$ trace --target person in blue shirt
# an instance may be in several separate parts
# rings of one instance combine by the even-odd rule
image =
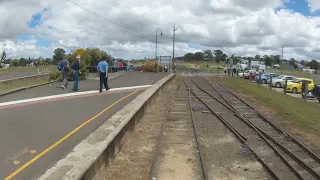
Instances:
[[[103,56],[102,60],[98,63],[97,68],[99,73],[100,81],[100,91],[98,92],[102,92],[103,84],[106,89],[107,90],[111,89],[108,86],[108,65],[106,56]]]
[[[74,91],[78,91],[79,90],[78,87],[78,80],[80,67],[80,63],[78,58],[76,58],[76,59],[73,63],[71,67],[74,71],[74,85],[72,90]]]

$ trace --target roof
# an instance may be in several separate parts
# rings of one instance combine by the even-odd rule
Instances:
[[[314,81],[312,79],[306,78],[298,78],[296,79],[303,80]]]

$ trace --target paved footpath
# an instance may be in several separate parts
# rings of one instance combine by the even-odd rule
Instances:
[[[150,85],[155,83],[169,74],[163,73],[152,73],[128,72],[108,81],[112,90],[98,94],[99,80],[95,79],[80,81],[80,92],[75,93],[70,90],[74,82],[70,82],[69,89],[63,90],[60,88],[61,83],[58,82],[26,90],[0,97],[0,141],[1,145],[0,162],[0,179],[4,179],[31,180],[39,178],[43,173],[60,159],[69,153],[79,142],[85,138],[101,124],[138,95]]]

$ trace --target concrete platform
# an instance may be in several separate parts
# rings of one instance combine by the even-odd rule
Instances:
[[[2,105],[0,109],[0,139],[2,143],[0,158],[0,179],[8,179],[27,180],[38,179],[47,169],[69,153],[80,141],[84,139],[115,113],[146,89],[147,88],[133,89],[128,89],[99,93],[98,92],[98,80],[87,80],[80,82],[81,93],[90,90],[96,90],[97,93],[93,93],[88,96],[83,95],[66,97],[60,96],[69,93],[73,91],[56,88],[61,83],[54,83],[50,86],[46,85],[0,97],[0,101]],[[112,88],[144,85],[149,84],[153,84],[169,74],[163,73],[151,73],[129,72],[109,81],[110,87]],[[29,98],[52,96],[57,94],[58,98],[36,102],[32,104],[14,104],[10,106],[3,105],[4,102],[13,101]],[[70,87],[74,84],[70,82]]]

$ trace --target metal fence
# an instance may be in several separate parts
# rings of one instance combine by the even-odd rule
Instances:
[[[158,63],[164,66],[167,65],[168,67],[169,72],[171,72],[172,64],[172,57],[170,56],[160,56],[158,59]]]

